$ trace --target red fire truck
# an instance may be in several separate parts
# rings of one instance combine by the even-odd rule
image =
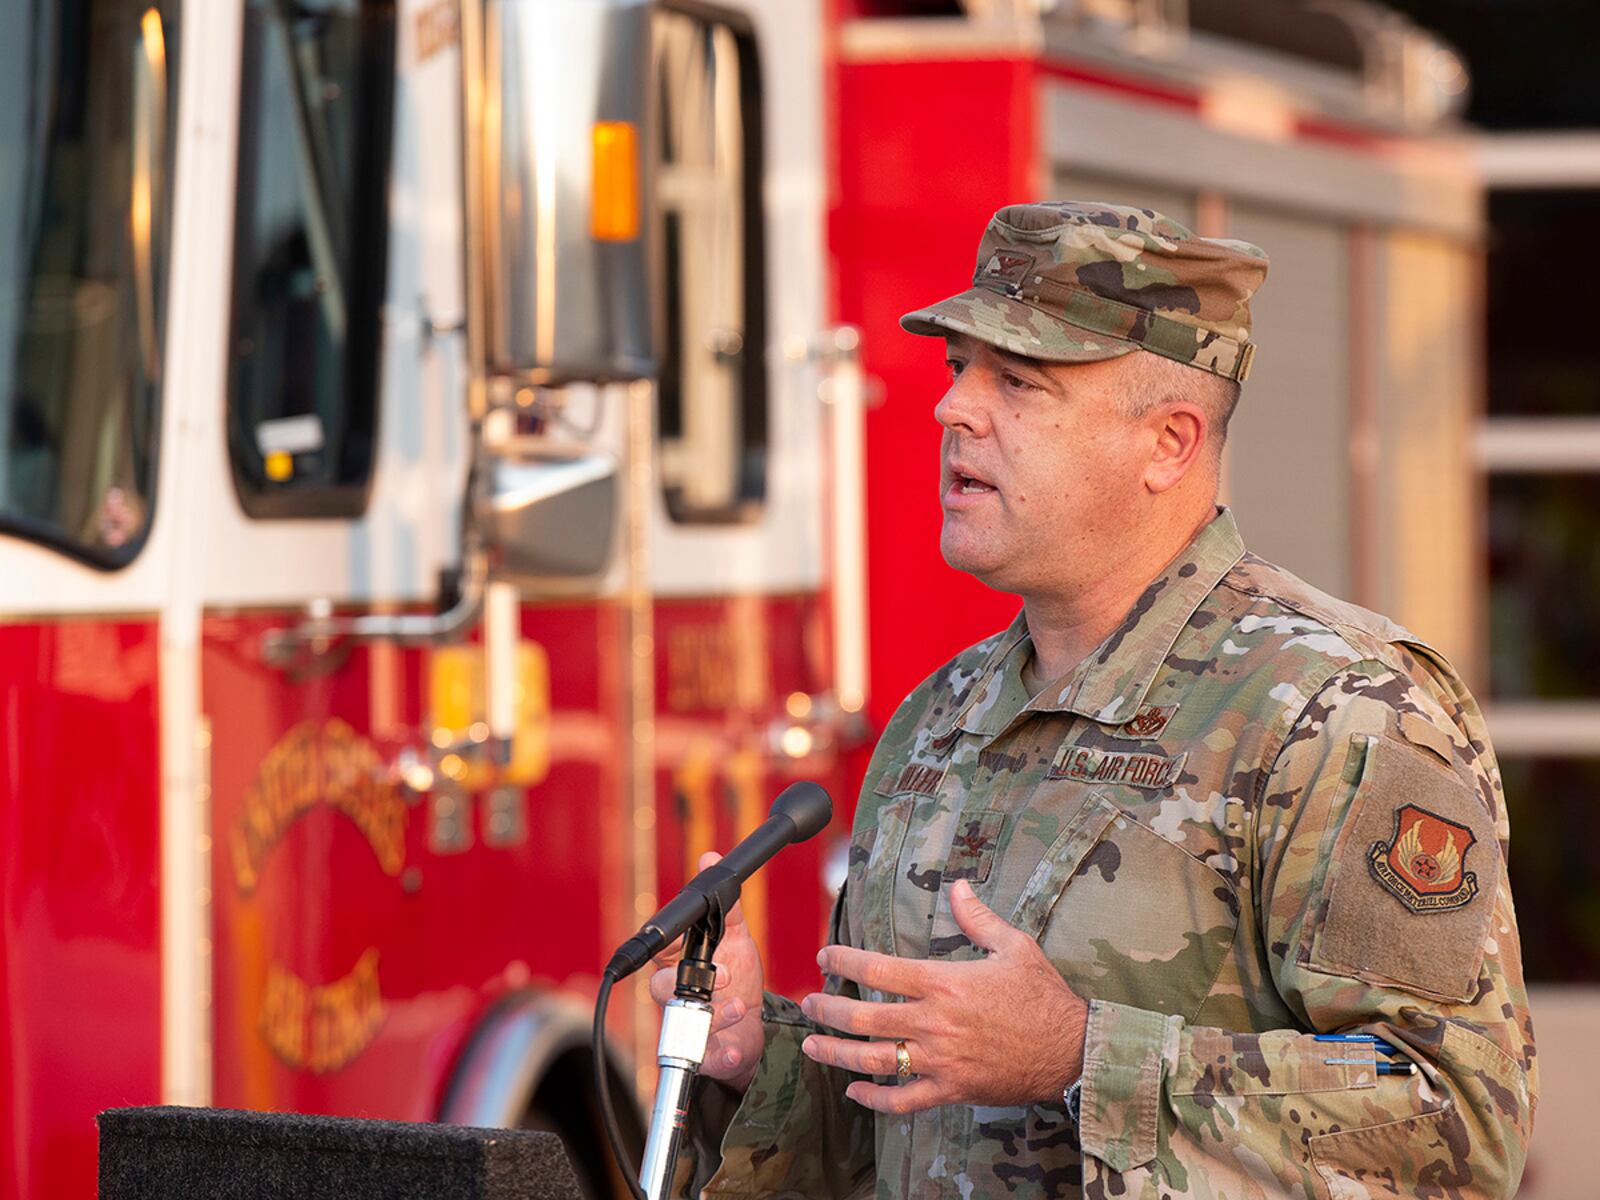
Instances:
[[[596,1131],[587,1022],[599,965],[708,850],[752,827],[787,780],[818,778],[839,801],[833,843],[790,851],[748,886],[743,903],[781,991],[809,987],[862,755],[898,698],[946,655],[1009,620],[1015,604],[947,571],[936,553],[939,355],[896,331],[897,313],[962,285],[982,220],[1004,201],[1049,193],[1138,202],[1274,252],[1256,376],[1232,443],[1227,492],[1253,545],[1329,588],[1391,611],[1459,654],[1476,644],[1471,530],[1478,499],[1463,449],[1476,402],[1477,182],[1444,130],[1465,77],[1450,51],[1370,5],[1281,19],[1278,1],[927,4],[829,0],[66,0],[14,14],[0,59],[0,1002],[0,1194],[24,1198],[90,1194],[98,1109],[160,1102],[549,1126],[566,1136],[597,1194],[612,1188]],[[613,1003],[618,1084],[648,1086],[655,1016],[642,989]]]

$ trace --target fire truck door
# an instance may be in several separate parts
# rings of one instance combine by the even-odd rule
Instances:
[[[428,808],[399,782],[396,766],[422,735],[425,652],[388,641],[299,643],[294,654],[273,654],[273,637],[312,618],[433,609],[458,559],[467,456],[460,229],[459,52],[429,4],[368,2],[313,7],[249,0],[240,12],[237,133],[222,435],[193,486],[206,505],[193,566],[202,590],[199,707],[209,728],[212,1101],[222,1105],[431,1117],[430,1083],[415,1068],[432,1023],[406,1019],[406,999],[429,991],[419,960],[423,903],[438,905],[437,875],[423,878],[418,864]]]

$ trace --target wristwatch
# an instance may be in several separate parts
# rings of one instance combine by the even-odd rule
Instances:
[[[1071,1126],[1072,1139],[1075,1149],[1080,1148],[1080,1123],[1082,1080],[1081,1075],[1063,1090],[1063,1101]]]

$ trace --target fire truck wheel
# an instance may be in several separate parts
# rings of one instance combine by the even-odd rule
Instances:
[[[522,1128],[554,1132],[562,1138],[586,1196],[593,1200],[631,1200],[631,1194],[608,1149],[597,1096],[592,1085],[591,1053],[587,1047],[573,1048],[552,1062],[519,1124]],[[610,1072],[610,1088],[618,1107],[617,1120],[634,1166],[641,1160],[645,1138],[641,1112],[631,1100],[634,1090],[613,1063]]]

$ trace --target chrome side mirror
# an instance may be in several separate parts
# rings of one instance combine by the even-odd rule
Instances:
[[[650,221],[647,214],[651,6],[647,0],[486,0],[481,148],[484,218],[483,271],[487,373],[537,385],[558,385],[575,380],[606,382],[649,377],[657,366],[651,307]]]
[[[583,452],[565,455],[550,448],[506,456],[497,455],[487,460],[484,493],[480,503],[479,526],[488,548],[494,576],[535,593],[553,581],[597,577],[610,563],[620,481],[617,460],[607,453]]]

